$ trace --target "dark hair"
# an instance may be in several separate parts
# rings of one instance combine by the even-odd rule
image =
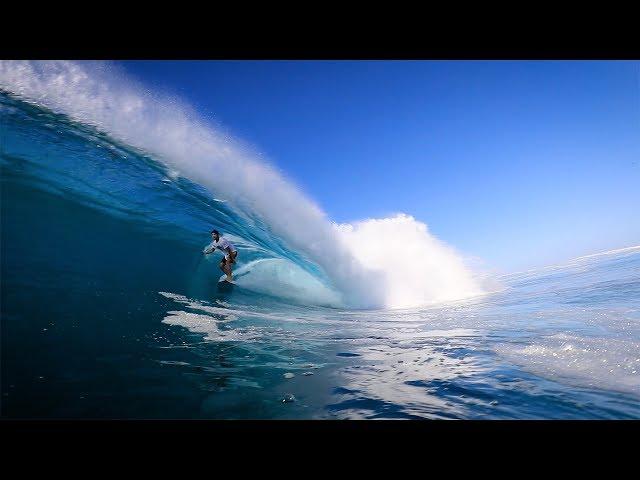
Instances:
[[[220,235],[220,232],[217,230],[213,229],[211,232],[212,234],[215,233],[219,235]]]

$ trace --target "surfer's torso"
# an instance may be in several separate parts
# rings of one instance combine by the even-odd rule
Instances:
[[[204,250],[209,251],[214,251],[216,248],[221,250],[224,254],[226,259],[228,257],[228,253],[227,248],[228,248],[233,252],[237,252],[237,251],[234,245],[223,237],[220,237],[218,241],[214,241]]]

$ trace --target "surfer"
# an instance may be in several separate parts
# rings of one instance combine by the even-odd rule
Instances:
[[[227,276],[226,281],[228,282],[232,282],[232,273],[231,266],[236,263],[236,259],[238,254],[237,249],[227,240],[221,237],[219,232],[215,229],[211,231],[213,242],[206,247],[203,252],[205,255],[213,252],[217,249],[221,250],[224,254],[224,256],[219,265],[221,269]]]

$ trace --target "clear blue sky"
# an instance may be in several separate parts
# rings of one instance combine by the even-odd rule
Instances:
[[[138,61],[121,63],[127,71],[152,88],[171,92],[187,100],[205,117],[223,126],[226,130],[253,145],[326,211],[332,220],[344,222],[405,212],[428,224],[434,234],[467,255],[480,257],[491,267],[509,272],[548,264],[589,253],[640,244],[640,62],[600,61],[255,61]]]

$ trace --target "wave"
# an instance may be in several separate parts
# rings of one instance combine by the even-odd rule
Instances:
[[[369,219],[348,224],[337,224],[331,221],[318,205],[307,197],[255,149],[210,124],[195,109],[176,97],[150,90],[130,77],[121,67],[110,63],[55,61],[0,61],[0,88],[23,100],[65,115],[73,121],[94,128],[121,143],[148,155],[168,167],[167,182],[184,177],[204,187],[215,199],[237,213],[244,223],[247,238],[257,230],[269,233],[262,238],[277,237],[287,247],[319,268],[306,269],[289,260],[272,259],[243,266],[250,270],[242,281],[247,287],[273,295],[295,298],[299,301],[363,308],[387,308],[414,307],[430,303],[460,299],[484,293],[478,281],[459,253],[432,235],[425,224],[406,214],[383,219]],[[256,244],[248,239],[247,245]]]

